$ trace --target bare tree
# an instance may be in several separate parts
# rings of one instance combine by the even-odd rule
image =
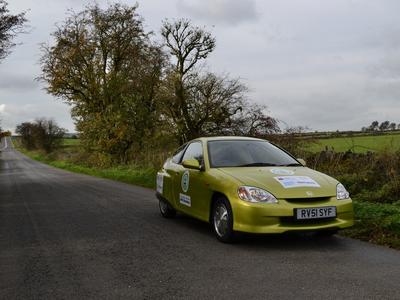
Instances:
[[[180,19],[174,22],[164,21],[161,33],[165,40],[165,43],[169,50],[171,55],[176,59],[175,66],[177,73],[182,81],[187,74],[191,71],[200,60],[206,59],[215,48],[216,43],[215,39],[210,33],[199,27],[193,26],[189,20],[185,19]]]
[[[201,28],[192,25],[190,21],[185,19],[181,19],[174,22],[164,21],[161,31],[165,45],[174,61],[173,63],[174,67],[167,72],[166,90],[169,90],[163,100],[167,100],[164,104],[167,108],[168,115],[172,120],[177,131],[177,136],[180,144],[196,135],[194,125],[191,119],[190,107],[187,90],[187,82],[194,73],[193,70],[198,62],[207,58],[210,53],[215,49],[215,39],[212,35]]]
[[[241,135],[257,137],[266,138],[272,134],[280,133],[280,130],[278,120],[268,115],[267,107],[263,105],[253,104],[246,102],[242,110],[237,114],[233,117],[232,124],[233,134],[237,135]]]
[[[258,135],[278,128],[277,122],[265,114],[265,107],[250,103],[246,97],[247,87],[237,79],[232,79],[227,76],[219,76],[209,72],[202,72],[198,67],[199,63],[206,59],[215,48],[215,39],[210,33],[199,27],[193,25],[187,19],[181,19],[174,22],[164,21],[161,33],[164,38],[164,42],[172,58],[172,67],[168,70],[161,94],[167,120],[171,120],[172,126],[175,130],[177,139],[181,143],[202,135],[230,134],[251,135]]]

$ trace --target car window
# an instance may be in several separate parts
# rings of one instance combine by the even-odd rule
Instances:
[[[187,148],[183,156],[182,161],[184,160],[191,159],[195,159],[199,161],[200,165],[204,164],[203,163],[203,154],[202,143],[200,142],[192,142]]]
[[[185,149],[187,145],[188,144],[185,144],[181,146],[174,152],[172,159],[172,162],[177,163],[179,163]]]
[[[209,156],[211,167],[234,167],[257,166],[271,166],[294,165],[300,164],[291,156],[282,150],[268,142],[255,140],[227,140],[225,141],[212,141],[208,142],[209,152]]]

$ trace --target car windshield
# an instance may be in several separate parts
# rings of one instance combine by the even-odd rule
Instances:
[[[301,166],[298,161],[282,150],[268,142],[260,140],[216,140],[214,141],[209,141],[208,143],[210,166],[215,168],[224,167],[239,167],[262,166]]]

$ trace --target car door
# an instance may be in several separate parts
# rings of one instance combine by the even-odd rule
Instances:
[[[176,199],[177,199],[177,205],[181,211],[201,219],[208,219],[207,193],[209,194],[206,183],[206,173],[203,171],[195,169],[183,168],[182,161],[189,159],[195,159],[199,161],[200,165],[204,165],[203,145],[201,141],[194,141],[188,145],[182,157],[179,165],[177,168],[176,180],[174,183]]]
[[[165,170],[168,174],[169,180],[164,180],[163,184],[164,186],[164,194],[163,194],[174,208],[177,208],[179,201],[176,196],[176,190],[175,186],[178,181],[177,177],[179,176],[179,172],[181,167],[180,162],[184,152],[187,146],[187,143],[181,146],[174,152],[172,157],[168,164],[164,165]]]

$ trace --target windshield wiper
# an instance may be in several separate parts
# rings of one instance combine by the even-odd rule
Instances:
[[[304,166],[302,164],[298,163],[289,163],[291,164],[278,165],[281,166],[285,167],[294,166]]]
[[[256,162],[255,163],[251,163],[247,164],[239,165],[236,167],[244,167],[259,166],[278,166],[278,165],[270,163]]]

